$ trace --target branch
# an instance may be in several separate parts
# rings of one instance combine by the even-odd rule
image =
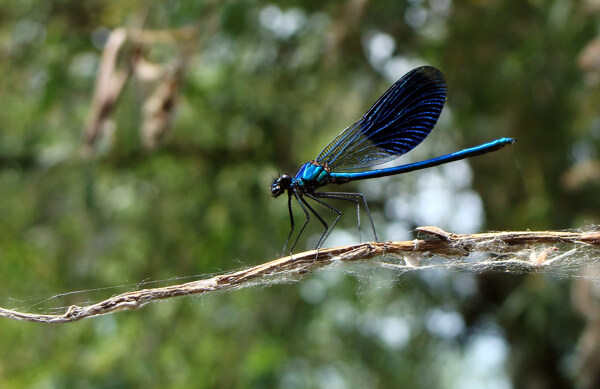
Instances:
[[[127,38],[127,31],[123,28],[116,28],[109,36],[103,51],[100,64],[93,97],[91,113],[84,134],[85,148],[81,151],[85,154],[89,154],[106,124],[108,118],[112,112],[124,86],[129,77],[131,70],[129,65],[124,69],[118,69],[117,64],[119,53]]]
[[[94,304],[82,306],[71,305],[63,314],[51,315],[35,314],[0,308],[0,317],[44,323],[66,323],[113,312],[138,309],[147,303],[181,296],[198,295],[261,284],[281,282],[296,279],[317,269],[336,264],[370,260],[377,257],[383,257],[380,262],[371,261],[371,263],[406,271],[436,266],[461,267],[468,270],[515,269],[525,272],[549,269],[572,254],[586,248],[597,251],[600,246],[600,231],[588,232],[531,231],[517,232],[498,232],[475,234],[456,234],[447,232],[437,227],[419,227],[416,231],[430,235],[429,238],[409,241],[373,242],[310,251],[285,257],[252,267],[200,280],[172,286],[146,289],[120,294]],[[474,253],[486,253],[491,255],[473,263],[460,260]],[[424,264],[421,260],[434,257],[442,257],[447,262]],[[565,246],[562,250],[554,246],[548,246],[554,244]]]

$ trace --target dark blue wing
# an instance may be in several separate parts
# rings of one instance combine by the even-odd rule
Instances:
[[[446,98],[446,84],[442,73],[434,67],[424,66],[411,70],[385,92],[361,119],[346,129],[327,146],[316,159],[317,162],[328,165],[332,171],[340,171],[365,168],[392,160],[409,151],[422,142],[429,134],[435,125],[443,108]]]

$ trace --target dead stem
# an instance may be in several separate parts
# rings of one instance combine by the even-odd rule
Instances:
[[[581,246],[600,246],[600,232],[523,231],[519,232],[497,232],[474,234],[456,234],[447,232],[437,227],[419,227],[416,231],[429,235],[429,238],[406,241],[372,242],[305,252],[281,258],[262,264],[248,268],[178,285],[138,290],[120,294],[94,304],[80,306],[72,305],[62,314],[53,315],[35,314],[0,308],[0,317],[28,321],[48,323],[61,323],[72,322],[91,317],[126,310],[135,310],[147,303],[180,296],[199,295],[217,291],[251,286],[276,276],[282,276],[298,278],[317,269],[337,263],[364,261],[383,256],[404,258],[402,268],[408,269],[426,268],[430,266],[420,266],[421,258],[434,256],[451,259],[452,263],[461,263],[460,259],[474,253],[487,253],[502,256],[502,260],[485,262],[500,264],[492,269],[512,265],[527,271],[537,271],[556,262],[561,256],[559,248],[553,245],[562,244],[568,246],[565,251],[572,251]],[[474,262],[470,268],[464,263],[463,270],[480,270],[482,265]],[[522,255],[515,254],[522,251]]]

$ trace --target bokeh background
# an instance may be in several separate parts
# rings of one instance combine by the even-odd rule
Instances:
[[[448,101],[435,131],[421,146],[400,161],[417,161],[506,136],[518,138],[516,145],[496,153],[420,172],[343,187],[366,194],[381,239],[413,239],[416,225],[435,225],[454,232],[537,229],[588,229],[600,222],[600,83],[600,1],[469,1],[435,0],[386,1],[198,2],[0,1],[0,306],[46,313],[142,287],[170,284],[272,260],[280,253],[290,227],[284,198],[272,199],[267,188],[273,178],[314,158],[333,137],[361,116],[386,88],[410,69],[427,64],[443,70],[448,82]],[[599,312],[595,283],[559,275],[426,271],[400,274],[366,265],[320,272],[293,283],[153,303],[138,311],[113,314],[70,324],[46,325],[0,320],[0,388],[234,387],[329,388],[401,387],[406,388],[541,388],[598,387]],[[347,213],[326,245],[357,242],[352,206],[336,204]],[[314,223],[300,241],[298,250],[312,247],[321,231]]]

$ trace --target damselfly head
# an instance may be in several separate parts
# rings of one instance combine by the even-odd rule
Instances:
[[[277,197],[283,193],[288,189],[291,187],[292,182],[292,178],[291,176],[287,174],[283,174],[278,178],[276,178],[273,182],[271,186],[271,193],[272,197]]]

